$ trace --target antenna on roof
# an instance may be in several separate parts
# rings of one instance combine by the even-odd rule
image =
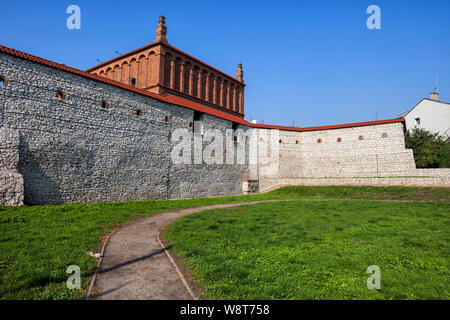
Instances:
[[[436,79],[435,86],[433,92],[430,93],[430,99],[432,100],[439,101],[438,83],[438,74],[436,71]]]
[[[123,55],[121,53],[116,50],[115,49],[115,53],[119,55]]]
[[[436,71],[436,76],[435,85],[434,92],[438,93],[438,74]]]

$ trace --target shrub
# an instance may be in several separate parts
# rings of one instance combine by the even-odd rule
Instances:
[[[417,168],[450,168],[450,143],[443,140],[438,133],[433,133],[420,128],[415,128],[407,131],[405,136],[406,148],[411,148],[413,151]]]

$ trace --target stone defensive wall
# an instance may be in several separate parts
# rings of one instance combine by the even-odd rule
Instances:
[[[0,46],[0,205],[45,204],[156,199],[169,199],[233,195],[260,192],[282,185],[341,185],[345,184],[394,185],[430,185],[449,186],[450,169],[416,169],[411,149],[404,149],[404,119],[395,119],[356,124],[311,128],[291,128],[252,124],[242,118],[178,97],[167,97],[122,84],[115,81]],[[236,160],[238,151],[243,148],[245,161],[219,162],[195,161],[196,148],[204,155],[206,150],[217,156],[219,149],[207,150],[212,140],[204,139],[203,133],[213,128],[226,138],[231,130],[241,129],[248,137],[221,142],[224,152],[232,152]],[[189,145],[189,161],[178,163],[173,161],[173,152],[179,145],[178,130],[184,130],[201,143]],[[201,123],[200,131],[194,124]]]
[[[360,125],[351,127],[334,129],[305,131],[280,130],[272,137],[273,129],[258,129],[258,144],[264,143],[264,139],[271,139],[278,142],[278,150],[272,153],[258,154],[258,170],[250,170],[252,180],[258,181],[258,191],[268,191],[280,186],[293,185],[398,185],[421,186],[450,186],[450,169],[416,169],[412,149],[405,149],[404,126],[402,122],[388,122],[374,125]]]
[[[191,128],[195,111],[155,99],[147,95],[95,80],[63,70],[0,52],[0,73],[6,80],[0,88],[0,145],[1,162],[6,164],[1,170],[0,204],[20,204],[24,199],[27,204],[56,204],[65,203],[179,198],[233,195],[242,193],[242,179],[247,177],[248,165],[209,164],[174,164],[171,159],[171,133],[178,128]],[[214,128],[224,132],[227,128],[231,129],[234,122],[202,113],[203,129]]]

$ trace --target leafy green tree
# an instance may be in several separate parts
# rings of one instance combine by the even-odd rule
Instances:
[[[413,150],[415,162],[418,168],[450,168],[450,143],[443,140],[438,133],[433,133],[420,128],[415,128],[407,131],[405,136],[406,148],[409,148]]]

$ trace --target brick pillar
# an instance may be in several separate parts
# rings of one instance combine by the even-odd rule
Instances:
[[[226,107],[231,110],[232,109],[231,92],[231,84],[229,84],[227,90],[227,105]]]
[[[225,107],[224,102],[224,95],[225,83],[223,80],[220,85],[220,89],[219,96],[220,106]]]
[[[205,100],[209,102],[210,100],[209,95],[210,97],[210,76],[209,72],[206,76],[206,81],[205,96]]]
[[[201,98],[202,87],[203,83],[202,78],[202,73],[200,68],[199,70],[198,77],[197,92],[197,96],[200,100]]]
[[[231,91],[230,94],[230,101],[229,106],[230,104],[230,109],[234,110],[232,111],[236,111],[235,108],[236,110],[235,101],[235,96],[236,88],[234,86],[229,90]]]
[[[156,54],[154,60],[155,60],[154,69],[155,80],[155,84],[159,86],[164,85],[164,75],[165,63],[165,59],[164,55],[160,54]],[[157,91],[154,93],[162,93],[162,91],[160,87],[158,87]]]
[[[244,113],[244,87],[241,87],[239,99],[240,99],[239,106],[239,111],[240,113]]]
[[[193,92],[194,76],[194,68],[195,67],[191,66],[189,72],[189,93],[192,97],[193,96]]]
[[[218,104],[217,99],[217,79],[218,78],[214,77],[213,82],[213,101],[211,101],[215,104]]]
[[[233,89],[233,95],[232,100],[233,106],[233,110],[237,112],[238,110],[238,105],[236,103],[236,97],[238,93],[237,94],[237,89],[236,85]]]
[[[240,88],[241,90],[240,86],[237,86],[235,89],[234,104],[235,102],[235,111],[238,112],[239,112],[240,108]]]
[[[117,79],[117,81],[123,83],[122,79],[121,75],[122,77],[122,67],[118,67],[120,68],[116,69],[116,72],[118,72]]]
[[[153,81],[154,75],[153,76],[154,68],[154,55],[149,55],[149,56],[147,59],[147,85],[146,83],[147,87],[148,87],[154,84],[154,79]]]
[[[148,66],[150,62],[148,57],[145,58],[146,64],[145,62],[146,70],[144,71],[145,75],[145,78],[143,86],[143,88],[145,88],[149,86],[149,78],[150,76],[148,70]]]
[[[136,70],[135,80],[136,78],[135,83],[135,87],[138,88],[139,88],[140,80],[140,64],[139,60],[136,60],[136,66],[135,70]]]
[[[171,89],[175,89],[175,61],[173,58],[170,62],[170,87]]]
[[[180,91],[184,93],[185,91],[185,66],[183,62],[180,67]]]

